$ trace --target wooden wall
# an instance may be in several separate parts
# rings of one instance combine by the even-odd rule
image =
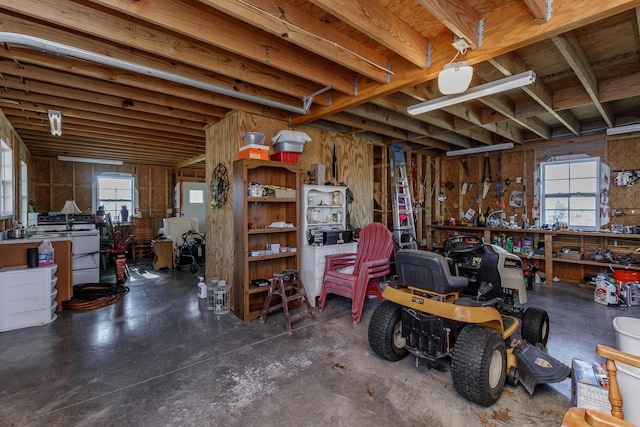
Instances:
[[[454,218],[459,221],[470,207],[477,212],[489,210],[492,212],[498,210],[496,188],[498,168],[498,157],[501,157],[504,207],[507,216],[517,214],[520,224],[525,213],[533,225],[531,212],[533,205],[534,186],[533,177],[539,162],[546,160],[552,155],[579,154],[583,153],[593,156],[599,156],[603,162],[610,166],[612,173],[609,195],[612,215],[611,223],[630,225],[640,225],[640,179],[633,185],[622,187],[616,185],[615,176],[617,171],[623,170],[640,172],[640,136],[630,137],[610,137],[584,138],[518,146],[511,150],[489,153],[491,169],[491,188],[485,199],[476,204],[472,204],[482,180],[484,154],[449,157],[444,156],[430,157],[408,152],[412,163],[418,163],[419,171],[416,180],[423,183],[420,190],[426,195],[422,214],[423,226],[416,230],[419,238],[426,234],[425,225],[437,222],[439,217],[445,219]],[[509,199],[513,191],[525,191],[525,204],[520,208],[509,206]],[[437,195],[441,190],[448,197],[444,202],[437,201]],[[473,184],[472,188],[462,195],[462,187],[465,182]],[[612,216],[616,208],[623,211],[622,216]],[[466,162],[469,174],[466,173],[462,163],[463,158]],[[454,185],[450,189],[445,186],[449,182]],[[507,177],[511,184],[505,185]],[[517,182],[517,177],[521,177],[521,183]]]
[[[62,209],[66,200],[73,199],[81,210],[85,213],[92,213],[93,185],[97,176],[106,172],[130,173],[135,177],[136,187],[138,191],[139,213],[145,217],[163,218],[171,215],[173,208],[173,190],[175,183],[180,180],[204,181],[204,174],[203,170],[183,170],[177,171],[169,167],[133,165],[124,165],[120,166],[69,162],[59,161],[55,159],[35,159],[31,171],[31,179],[34,185],[33,200],[40,214]]]
[[[295,129],[306,132],[313,141],[306,143],[299,162],[303,178],[313,163],[324,163],[326,167],[326,181],[332,180],[331,171],[334,144],[338,163],[338,179],[348,185],[354,195],[354,202],[351,208],[353,226],[361,228],[373,220],[373,200],[372,183],[373,179],[372,156],[372,147],[368,141],[308,127],[300,127]],[[249,130],[266,134],[265,144],[271,146],[271,140],[279,131],[288,129],[287,122],[272,119],[241,112],[237,112],[206,128],[206,167],[207,189],[210,185],[211,175],[215,167],[220,164],[226,167],[231,181],[233,163],[238,157],[238,150],[242,145],[241,137]],[[207,280],[216,277],[227,280],[230,284],[233,277],[233,261],[234,253],[233,234],[234,214],[232,208],[232,195],[233,189],[229,187],[227,204],[221,208],[209,209],[207,215],[207,231],[206,272]],[[211,193],[207,193],[207,206],[211,200]]]

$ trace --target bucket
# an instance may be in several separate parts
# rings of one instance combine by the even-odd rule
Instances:
[[[635,404],[637,397],[640,393],[640,369],[616,361],[618,382],[623,401],[624,420],[633,424],[640,425],[640,406]],[[616,317],[613,321],[613,325],[616,332],[616,337],[617,347],[619,350],[633,355],[640,356],[640,319],[625,317]]]
[[[636,281],[640,281],[640,272],[632,270],[616,269],[613,273],[614,280],[623,282],[623,283]]]

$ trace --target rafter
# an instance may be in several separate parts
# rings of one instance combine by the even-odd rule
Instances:
[[[349,1],[333,0],[309,0],[314,4],[351,25],[416,66],[423,68],[427,66],[427,50],[428,40],[415,30],[387,10],[377,0],[353,0]]]
[[[440,21],[457,36],[466,40],[470,48],[475,49],[479,47],[480,41],[479,26],[480,18],[477,12],[464,0],[419,0],[419,3]]]
[[[572,68],[578,78],[585,88],[594,105],[610,128],[616,124],[613,115],[613,111],[610,106],[600,101],[599,96],[598,79],[584,51],[573,33],[570,32],[551,38],[555,45]]]
[[[119,44],[127,48],[115,46],[105,52],[117,57],[124,50],[138,49],[164,57],[167,64],[171,65],[175,62],[180,62],[285,93],[300,98],[315,92],[323,87],[304,78],[285,73],[281,74],[274,73],[270,65],[261,61],[252,61],[239,54],[234,54],[177,34],[169,35],[154,28],[143,26],[114,15],[108,15],[83,5],[62,0],[51,0],[44,2],[36,0],[3,0],[1,7],[50,23],[96,36]],[[37,26],[30,30],[27,28],[20,32],[24,34],[34,34],[46,38],[49,32],[42,32]],[[4,31],[13,31],[12,27],[4,27],[4,15],[0,27]],[[99,47],[95,51],[103,52]]]
[[[581,2],[566,2],[554,15],[554,19],[543,25],[536,25],[527,18],[529,11],[517,2],[508,2],[502,7],[483,14],[485,30],[483,40],[483,48],[468,52],[466,59],[473,64],[484,61],[547,38],[616,14],[636,6],[637,0],[611,0],[606,2],[594,2],[586,9]],[[431,68],[425,70],[405,69],[397,70],[396,78],[386,85],[363,84],[355,97],[335,96],[331,106],[323,107],[315,106],[307,116],[296,116],[290,121],[290,125],[297,125],[316,120],[326,115],[369,101],[374,98],[386,95],[434,79],[445,64],[450,61],[451,37],[439,36],[430,42],[434,45]]]
[[[199,0],[199,1],[233,17],[284,39],[313,53],[329,58],[339,64],[356,72],[379,82],[385,82],[388,77],[387,66],[387,58],[372,49],[368,48],[339,32],[334,30],[315,18],[284,2],[277,2],[273,0],[262,0],[255,5],[235,0]]]
[[[254,60],[271,66],[282,71],[308,79],[324,86],[330,86],[346,94],[352,94],[355,89],[355,73],[318,56],[296,48],[283,40],[247,26],[241,22],[218,13],[208,13],[192,4],[175,0],[163,0],[163,7],[155,7],[152,0],[139,0],[134,2],[114,0],[91,0],[95,3],[135,18],[164,28]]]

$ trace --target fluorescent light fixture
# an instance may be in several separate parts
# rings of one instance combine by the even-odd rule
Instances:
[[[445,64],[444,69],[438,74],[438,87],[440,92],[444,95],[458,94],[466,91],[469,87],[473,74],[473,67],[469,66],[467,62],[463,61],[464,62],[458,62]]]
[[[407,112],[412,115],[420,114],[486,96],[500,93],[509,90],[521,87],[535,82],[536,78],[535,72],[530,70],[516,75],[510,76],[500,80],[480,85],[472,88],[460,94],[454,95],[448,95],[407,107]]]
[[[48,118],[49,118],[51,134],[54,136],[62,136],[62,119],[61,112],[57,110],[48,110]]]
[[[630,125],[620,126],[612,128],[607,128],[606,133],[608,135],[614,135],[635,132],[640,132],[640,124],[634,124]]]
[[[446,156],[453,156],[471,154],[502,150],[509,149],[514,147],[514,143],[500,143],[502,144],[497,144],[485,146],[482,146],[465,149],[450,151],[446,152]]]
[[[91,158],[74,157],[68,156],[58,156],[58,160],[62,161],[66,161],[86,163],[102,164],[115,165],[122,165],[124,161],[120,160],[101,159]]]

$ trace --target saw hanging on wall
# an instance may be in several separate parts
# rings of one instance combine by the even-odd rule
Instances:
[[[491,187],[491,170],[489,154],[485,152],[484,157],[483,171],[482,180],[482,199],[485,199]]]

